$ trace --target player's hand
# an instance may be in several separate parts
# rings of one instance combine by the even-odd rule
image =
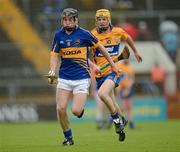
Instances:
[[[55,72],[51,70],[48,72],[48,83],[51,84],[55,84],[57,81],[57,77],[56,79]]]
[[[101,75],[101,73],[100,66],[93,66],[93,71],[96,73],[94,74]]]
[[[138,62],[142,62],[142,58],[140,54],[139,53],[135,53],[135,56]]]
[[[120,71],[118,67],[114,64],[115,65],[111,67],[112,72],[114,72],[116,76],[119,76],[120,75]]]

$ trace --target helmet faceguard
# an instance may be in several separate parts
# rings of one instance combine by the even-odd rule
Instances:
[[[67,26],[63,28],[68,31],[69,31],[69,32],[74,30],[76,27],[78,23],[78,11],[76,9],[72,8],[67,8],[65,9],[64,9],[61,15],[61,24],[64,24],[62,22],[63,18],[67,17],[71,17],[75,19],[74,20],[76,24],[74,27],[69,27]]]

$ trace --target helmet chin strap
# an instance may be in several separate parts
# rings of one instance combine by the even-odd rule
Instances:
[[[64,31],[71,32],[78,27],[78,19],[74,17],[74,21],[76,24],[74,27],[62,27],[66,30]],[[61,25],[63,26],[63,23],[61,18]]]

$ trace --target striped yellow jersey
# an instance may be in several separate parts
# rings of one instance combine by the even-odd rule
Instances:
[[[126,41],[128,37],[127,33],[122,29],[119,27],[112,27],[112,30],[108,33],[98,33],[96,29],[93,29],[91,32],[98,40],[101,44],[105,47],[112,58],[113,60],[118,57],[121,51],[120,49],[120,45],[122,41]],[[107,63],[109,63],[108,62],[104,56],[101,53],[98,49],[98,48],[94,49],[92,51],[94,62],[99,66],[101,66]],[[98,77],[102,77],[110,73],[111,72],[111,68],[110,66],[106,68],[102,71],[102,72],[101,76],[97,75],[96,74],[97,79]],[[118,64],[117,62],[116,64]]]

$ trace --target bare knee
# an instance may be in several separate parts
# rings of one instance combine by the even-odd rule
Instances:
[[[101,91],[98,91],[98,95],[103,102],[105,101],[103,100],[105,100],[107,95]]]
[[[57,112],[60,114],[64,114],[66,111],[66,107],[61,106],[57,105],[56,108]]]
[[[72,108],[71,110],[74,115],[76,116],[80,116],[83,110],[79,109]]]

